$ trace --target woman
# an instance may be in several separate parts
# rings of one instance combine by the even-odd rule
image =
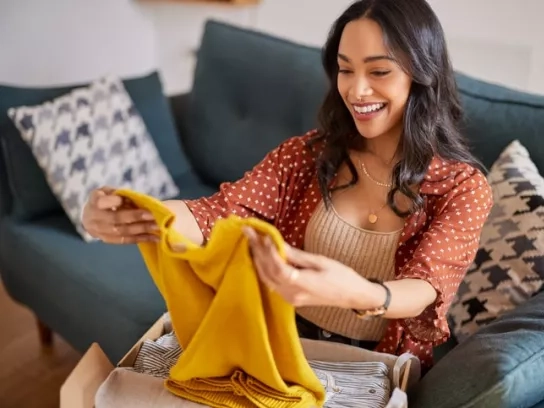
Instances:
[[[301,336],[338,341],[396,354],[413,352],[427,369],[432,363],[432,347],[446,341],[449,335],[446,313],[459,284],[476,253],[481,229],[492,205],[491,189],[464,144],[458,128],[461,114],[454,78],[441,25],[425,0],[362,0],[354,3],[335,21],[323,52],[323,65],[332,85],[319,112],[320,127],[306,135],[289,139],[269,154],[239,181],[223,184],[215,195],[197,200],[165,202],[176,214],[175,228],[199,244],[205,243],[216,220],[231,214],[260,217],[275,225],[288,243],[287,262],[282,261],[268,240],[247,231],[257,272],[264,283],[297,307],[297,320]],[[107,187],[94,192],[83,214],[84,227],[95,237],[109,243],[135,243],[154,239],[152,216],[125,203]]]

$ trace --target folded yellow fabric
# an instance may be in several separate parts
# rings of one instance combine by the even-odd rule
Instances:
[[[171,228],[175,215],[157,199],[129,190],[117,190],[118,195],[130,198],[138,207],[147,209],[152,212],[159,226],[161,239],[158,243],[142,243],[138,245],[151,276],[163,297],[171,316],[173,327],[183,351],[165,384],[172,393],[189,400],[213,407],[241,407],[284,408],[324,406],[325,394],[324,389],[305,358],[296,328],[294,307],[262,285],[255,271],[250,257],[247,239],[242,232],[242,226],[247,225],[270,236],[284,258],[283,240],[280,234],[272,225],[254,218],[244,219],[234,216],[217,221],[206,246],[198,246]],[[183,243],[188,250],[175,253],[169,245]]]

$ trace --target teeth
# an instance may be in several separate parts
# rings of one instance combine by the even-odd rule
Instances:
[[[362,107],[358,106],[354,106],[354,110],[359,113],[368,113],[376,111],[384,107],[385,105],[384,103],[381,103],[377,104],[369,105]]]

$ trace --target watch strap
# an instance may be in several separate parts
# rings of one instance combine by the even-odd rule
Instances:
[[[388,310],[391,300],[391,292],[389,288],[381,281],[376,279],[369,278],[367,280],[373,283],[378,284],[384,288],[386,292],[386,298],[383,305],[377,308],[365,310],[351,309],[359,318],[374,317],[380,316],[384,314]]]

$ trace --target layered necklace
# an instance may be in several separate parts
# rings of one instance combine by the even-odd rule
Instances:
[[[358,157],[359,164],[365,176],[375,184],[381,187],[391,188],[392,183],[387,183],[381,182],[373,178],[369,173],[363,161]],[[376,211],[371,209],[368,216],[368,220],[371,224],[375,224],[378,220],[378,214],[384,209],[387,204],[387,198],[384,205]]]

